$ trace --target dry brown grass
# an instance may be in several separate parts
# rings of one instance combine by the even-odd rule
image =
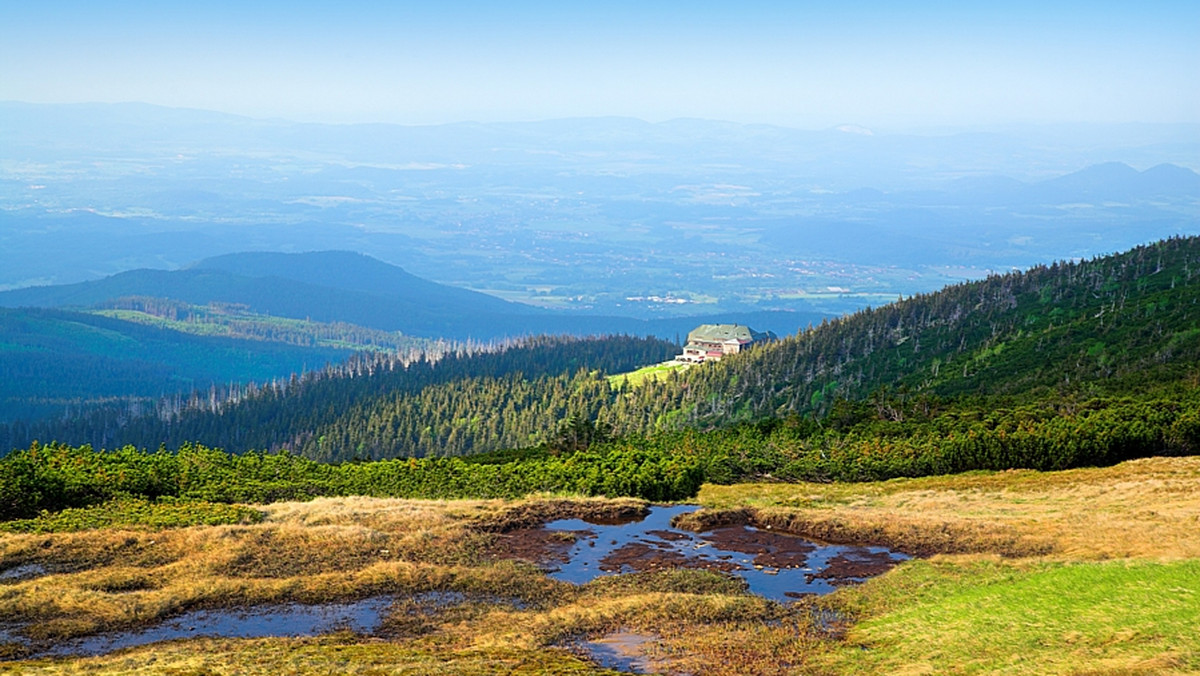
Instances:
[[[1047,473],[1016,471],[887,481],[865,484],[747,484],[731,486],[705,485],[698,500],[712,509],[739,509],[759,523],[831,541],[852,541],[890,544],[918,554],[989,552],[1011,557],[1049,555],[1062,559],[1155,558],[1163,560],[1200,557],[1200,458],[1148,458],[1105,468],[1090,468]]]
[[[1080,612],[1105,603],[1131,610],[1150,588],[1165,599],[1184,599],[1193,562],[1158,564],[1200,556],[1200,459],[1148,459],[1108,468],[1052,473],[1008,472],[848,485],[776,485],[705,486],[694,525],[746,520],[829,539],[893,543],[911,551],[947,554],[906,564],[891,573],[824,601],[861,617],[844,644],[815,631],[802,604],[785,608],[744,592],[738,583],[706,571],[667,571],[601,579],[581,588],[552,580],[528,563],[499,559],[495,552],[528,527],[556,517],[624,517],[646,508],[636,500],[429,501],[346,498],[266,505],[260,524],[186,528],[153,532],[109,530],[45,535],[1,535],[0,555],[5,567],[37,562],[51,571],[43,577],[0,584],[0,621],[27,622],[30,636],[48,640],[143,624],[198,607],[230,607],[281,601],[320,602],[392,593],[398,600],[378,639],[345,635],[315,639],[199,640],[149,647],[93,659],[0,664],[0,673],[337,673],[602,674],[560,648],[575,639],[626,629],[652,635],[651,655],[664,669],[716,676],[843,673],[940,673],[969,659],[942,660],[938,642],[951,627],[990,646],[1011,638],[1030,660],[1014,662],[1007,673],[1185,673],[1200,663],[1200,648],[1177,627],[1193,618],[1181,612],[1150,623],[1168,603],[1142,603],[1140,642],[1112,632],[1113,613],[1105,611],[1092,629],[1074,624]],[[1103,582],[1115,596],[1069,604],[1044,619],[1083,630],[1076,640],[1059,631],[991,626],[972,609],[987,601],[997,617],[1027,617],[1028,602],[1043,606],[1047,594],[1094,589]],[[468,602],[447,606],[422,603],[413,596],[429,590],[461,590]],[[1109,558],[1138,558],[1141,568],[1124,562],[1068,563]],[[991,655],[975,673],[1005,662],[1005,654]],[[1080,650],[1078,659],[1061,657],[1062,650]]]
[[[592,673],[597,670],[568,655],[559,646],[581,636],[595,636],[627,626],[665,636],[663,645],[680,650],[685,636],[706,626],[741,627],[743,632],[781,618],[780,606],[744,592],[740,584],[706,571],[670,571],[607,579],[583,588],[549,579],[529,563],[494,558],[493,540],[548,519],[571,517],[616,518],[645,511],[646,503],[634,500],[560,500],[445,502],[351,498],[268,505],[263,523],[144,532],[106,530],[46,535],[0,536],[0,549],[7,563],[38,563],[53,569],[49,575],[0,585],[0,619],[25,624],[28,637],[45,642],[112,629],[132,628],[200,607],[233,607],[285,601],[318,602],[387,593],[399,600],[381,630],[388,647],[362,645],[329,647],[328,642],[246,641],[247,653],[229,648],[231,641],[169,645],[166,660],[147,648],[94,659],[21,663],[21,671],[52,673],[131,673],[168,667],[181,673],[271,673],[264,665],[292,665],[293,673],[304,673],[281,650],[316,651],[314,664],[331,664],[330,652],[353,650],[382,673],[393,673],[377,664],[389,654],[429,666],[441,659],[470,673],[488,673],[487,664],[521,673],[524,665],[545,664],[547,671],[528,668],[527,673]],[[413,595],[430,589],[466,592],[468,602],[446,606],[422,604]],[[773,673],[766,660],[746,673]],[[396,666],[396,673],[424,673],[409,664]],[[204,655],[201,646],[219,646],[222,656]],[[715,659],[730,647],[703,654]]]
[[[53,639],[142,624],[194,608],[232,606],[281,601],[319,602],[384,593],[450,589],[508,594],[532,601],[546,598],[559,583],[546,579],[535,567],[492,559],[492,532],[510,523],[563,512],[563,505],[554,501],[508,503],[500,501],[450,502],[347,498],[264,506],[267,517],[261,524],[186,528],[154,532],[106,530],[40,535],[6,535],[0,538],[0,558],[7,567],[30,563],[43,565],[51,574],[0,586],[0,620],[28,624],[27,633],[34,638]],[[636,501],[581,501],[570,509],[578,515],[644,506]]]
[[[679,631],[668,631],[652,654],[675,673],[704,674],[708,676],[779,676],[787,674],[813,676],[824,673],[811,664],[811,659],[821,640],[813,631],[807,622],[788,622],[767,624],[755,622],[733,622],[681,627]]]
[[[0,674],[58,676],[85,674],[113,676],[124,675],[168,674],[174,676],[273,676],[305,674],[367,676],[429,676],[433,674],[460,676],[545,676],[550,673],[568,676],[608,676],[614,672],[599,669],[562,650],[478,649],[457,650],[418,642],[364,642],[357,636],[344,634],[307,639],[203,639],[144,647],[108,656],[66,661],[45,660],[12,664],[0,663]]]

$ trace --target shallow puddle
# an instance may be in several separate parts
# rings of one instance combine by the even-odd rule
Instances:
[[[43,576],[49,574],[49,570],[42,564],[36,563],[30,563],[17,566],[0,571],[0,582],[17,582]]]
[[[239,638],[288,637],[312,636],[345,630],[368,635],[379,634],[393,612],[431,616],[448,607],[471,602],[507,605],[519,609],[526,605],[520,600],[490,595],[469,594],[453,591],[430,591],[402,597],[378,596],[357,601],[306,605],[295,603],[257,606],[235,609],[195,610],[153,625],[123,632],[113,632],[59,641],[52,644],[34,644],[21,635],[21,625],[0,623],[0,659],[58,656],[91,656],[105,654],[116,650],[170,640],[204,637]],[[20,650],[5,657],[4,644],[21,646]]]
[[[600,667],[628,673],[643,674],[653,673],[657,665],[644,654],[643,645],[653,641],[654,637],[648,635],[628,632],[616,632],[594,640],[577,642],[573,648],[583,654]]]
[[[35,651],[32,656],[87,656],[103,654],[119,649],[174,639],[205,637],[242,638],[313,636],[340,630],[371,633],[377,629],[392,602],[391,597],[376,597],[354,602],[307,605],[295,604],[264,606],[230,610],[199,610],[186,613],[154,626],[128,631],[89,636],[57,642],[49,648]]]
[[[526,605],[521,599],[450,591],[428,591],[398,598],[390,596],[377,596],[358,601],[307,605],[295,603],[255,606],[237,609],[195,610],[153,625],[122,632],[113,632],[57,641],[51,644],[32,642],[22,635],[23,626],[15,623],[0,623],[0,660],[71,656],[95,656],[126,648],[170,640],[206,637],[237,638],[298,637],[314,636],[344,630],[366,635],[386,635],[400,617],[414,614],[428,618],[449,607],[467,603],[488,603],[522,609]]]
[[[671,527],[671,520],[678,515],[698,510],[696,505],[672,506],[654,506],[643,520],[616,524],[599,524],[577,519],[558,520],[546,524],[545,529],[574,533],[575,541],[549,574],[556,579],[581,584],[603,575],[684,567],[722,571],[745,579],[751,591],[768,598],[785,602],[808,595],[828,593],[841,585],[859,582],[884,572],[909,556],[885,548],[821,544],[799,537],[746,526],[724,527],[699,534]]]

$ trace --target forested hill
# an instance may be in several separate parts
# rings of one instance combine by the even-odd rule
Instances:
[[[91,402],[136,401],[249,381],[264,382],[343,361],[353,353],[348,347],[325,344],[290,344],[247,339],[243,336],[191,335],[97,315],[41,308],[17,309],[0,308],[0,422],[77,413]]]
[[[99,408],[75,418],[33,423],[0,424],[0,447],[5,451],[42,438],[103,447],[131,444],[148,447],[171,446],[198,439],[234,450],[291,448],[322,459],[408,455],[452,455],[537,443],[565,417],[591,413],[584,391],[545,388],[544,382],[585,380],[606,385],[604,373],[619,373],[671,358],[679,350],[675,344],[656,339],[620,336],[599,338],[539,337],[526,339],[493,351],[447,354],[439,359],[410,362],[395,353],[360,354],[346,364],[293,379],[245,388],[227,400],[194,399],[191,403],[173,398],[163,399],[155,412],[138,416],[119,406]],[[387,406],[389,402],[404,402],[403,413],[388,420],[385,427],[365,426],[351,433],[336,431],[355,423],[357,412]],[[544,406],[532,406],[515,392],[535,387]],[[388,447],[366,446],[356,435],[386,436]]]
[[[1175,381],[1200,378],[1200,237],[1171,239],[1091,261],[1053,264],[954,286],[841,318],[709,368],[691,370],[679,381],[657,386],[657,398],[669,399],[680,420],[690,424],[711,424],[737,418],[827,412],[835,398],[859,400],[888,387],[907,396],[923,394],[944,397],[970,395],[1030,400],[1045,397],[1137,394]]]
[[[396,386],[387,374],[323,381],[297,392],[263,394],[215,413],[194,410],[178,418],[88,421],[31,430],[10,438],[12,447],[27,443],[28,437],[110,446],[127,442],[150,447],[193,439],[235,450],[289,448],[319,459],[461,454],[531,445],[548,439],[564,418],[574,416],[609,422],[619,435],[688,427],[708,428],[742,420],[803,414],[827,415],[839,399],[876,401],[884,416],[888,407],[924,399],[982,397],[992,404],[1080,401],[1093,396],[1160,395],[1176,383],[1194,388],[1200,373],[1200,238],[1172,239],[1092,261],[1060,263],[955,286],[832,321],[774,343],[659,381],[612,387],[602,375],[665,358],[668,353],[636,349],[626,358],[598,362],[580,357],[578,367],[478,370],[479,361],[466,360],[434,377]],[[581,349],[606,350],[590,341],[546,344],[541,359],[558,365]]]

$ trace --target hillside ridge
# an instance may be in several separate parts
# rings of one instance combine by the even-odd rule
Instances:
[[[597,367],[531,371],[478,372],[469,359],[458,363],[455,378],[442,377],[419,388],[399,387],[387,371],[342,382],[335,377],[322,382],[323,399],[297,399],[298,393],[246,399],[215,414],[198,410],[169,421],[144,420],[124,427],[104,426],[107,441],[147,445],[196,439],[233,448],[288,448],[322,460],[413,455],[457,455],[532,445],[547,440],[557,424],[568,418],[606,421],[616,434],[647,434],[685,428],[708,429],[742,421],[799,416],[821,420],[836,413],[839,401],[983,398],[996,403],[1082,400],[1095,396],[1142,396],[1200,376],[1200,237],[1166,240],[1090,261],[1060,262],[958,285],[833,320],[710,365],[631,385],[607,379],[612,370]],[[82,423],[56,438],[80,442],[99,438]],[[557,363],[571,364],[570,353],[589,343],[563,342]]]

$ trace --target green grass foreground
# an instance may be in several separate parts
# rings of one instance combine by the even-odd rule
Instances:
[[[833,673],[1024,674],[1100,673],[1131,674],[1200,673],[1200,573],[1200,559],[1168,562],[1145,561],[1065,562],[1025,564],[990,559],[959,561],[915,561],[846,594],[843,602],[860,610],[864,619],[850,630],[845,640],[822,661]]]

